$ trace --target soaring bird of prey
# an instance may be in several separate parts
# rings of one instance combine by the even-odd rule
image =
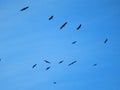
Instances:
[[[19,11],[23,11],[29,8],[28,6],[23,8]]]
[[[66,21],[60,28],[61,30],[64,26],[65,28],[65,26],[67,23]]]
[[[108,39],[106,38],[104,42],[104,44],[107,43]]]
[[[54,16],[50,16],[52,17],[49,17],[49,20],[52,20]]]
[[[59,64],[63,63],[63,60],[59,62]]]
[[[69,64],[67,65],[69,66],[77,62],[78,61],[74,61]]]
[[[72,44],[76,44],[77,42],[78,41],[73,41]]]
[[[97,66],[97,64],[93,64],[92,66]]]
[[[80,29],[82,25],[80,24],[77,28],[78,31]]]
[[[35,64],[31,67],[34,68],[35,68],[37,64]]]
[[[46,71],[50,69],[52,67],[50,66],[46,68]]]
[[[46,60],[44,60],[45,62],[50,64],[50,62]]]

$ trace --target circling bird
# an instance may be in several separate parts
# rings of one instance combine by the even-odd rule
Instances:
[[[108,39],[107,37],[104,42],[104,44],[107,43]]]
[[[63,63],[63,60],[59,62],[59,64]]]
[[[65,28],[65,26],[67,23],[66,21],[60,28],[61,30],[64,26]]]
[[[80,24],[77,28],[78,31],[80,29],[82,25]]]
[[[35,64],[31,67],[34,68],[35,68],[37,64]]]
[[[49,17],[49,20],[52,20],[54,16],[50,16],[52,17]]]
[[[97,66],[97,64],[93,64],[93,66]]]
[[[23,11],[29,8],[28,6],[23,8],[19,11]]]
[[[45,62],[50,64],[50,62],[46,60],[44,60]]]
[[[78,61],[74,61],[69,64],[67,65],[69,66],[77,62]]]
[[[46,71],[50,69],[52,67],[50,66],[46,68]]]
[[[78,41],[73,41],[72,44],[76,44],[77,42]]]

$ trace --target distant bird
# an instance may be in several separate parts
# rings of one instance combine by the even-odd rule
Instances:
[[[65,26],[67,23],[66,21],[60,28],[61,30],[64,26],[65,28]]]
[[[56,84],[56,82],[53,82],[53,84]]]
[[[80,24],[77,28],[78,31],[80,29],[82,25]]]
[[[46,68],[46,71],[50,69],[51,67],[50,66]]]
[[[76,44],[77,42],[78,41],[73,41],[72,44]]]
[[[31,67],[34,68],[35,68],[37,64],[35,64]]]
[[[59,64],[63,63],[63,60],[59,62]]]
[[[52,17],[49,17],[49,20],[52,20],[54,16],[50,16]]]
[[[104,44],[107,43],[108,39],[106,38],[104,42]]]
[[[50,64],[50,62],[46,60],[44,60],[45,62]]]
[[[29,8],[28,6],[23,8],[19,11],[23,11]]]
[[[93,64],[93,66],[97,66],[97,64]]]
[[[67,65],[69,66],[77,62],[78,61],[74,61],[69,64]]]

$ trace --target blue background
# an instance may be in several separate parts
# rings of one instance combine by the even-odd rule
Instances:
[[[0,66],[0,90],[120,90],[120,39],[120,9],[119,0],[0,0],[0,59],[1,57]],[[65,22],[69,22],[61,31],[59,28]],[[78,62],[69,67],[67,65],[71,62],[76,60]],[[27,6],[30,8],[22,12],[19,10]],[[80,30],[75,30],[79,24],[83,24]],[[49,21],[48,19],[51,15],[55,15],[54,16],[53,20]],[[47,60],[51,62],[51,65],[45,63],[43,60]],[[64,62],[59,65],[58,62],[64,59]],[[52,67],[47,71],[44,69],[49,66]],[[108,37],[108,41],[105,45],[104,40]],[[73,45],[71,44],[73,41],[77,41],[77,43]],[[35,63],[37,65],[33,70],[32,67]],[[95,67],[91,66],[96,63],[99,64]],[[53,82],[57,82],[57,84],[53,84]]]

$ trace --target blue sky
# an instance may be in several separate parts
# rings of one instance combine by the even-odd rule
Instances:
[[[0,90],[41,90],[39,89],[46,90],[120,90],[119,84],[120,82],[120,71],[119,73],[120,65],[120,33],[119,28],[120,30],[120,9],[119,0],[62,0],[64,1],[56,0],[18,0],[20,1],[12,0],[0,0],[0,59],[1,57],[0,66]],[[61,31],[59,28],[65,22],[69,22]],[[27,10],[22,12],[19,10],[26,6],[30,6]],[[67,65],[74,60],[78,62],[69,67]],[[82,25],[81,29],[77,31],[76,29],[79,24],[83,24]],[[48,19],[51,15],[55,15],[54,16],[53,20],[49,21]],[[52,63],[50,65],[45,63],[44,60],[48,60]],[[104,45],[104,40],[108,37],[108,42]],[[58,62],[64,59],[64,62],[59,65]],[[52,67],[47,71],[44,69],[49,66]],[[73,45],[71,44],[73,41],[77,41],[77,43]],[[35,63],[37,65],[33,70],[32,67]],[[99,64],[95,67],[91,66],[96,63]],[[54,80],[58,84],[53,84]]]

